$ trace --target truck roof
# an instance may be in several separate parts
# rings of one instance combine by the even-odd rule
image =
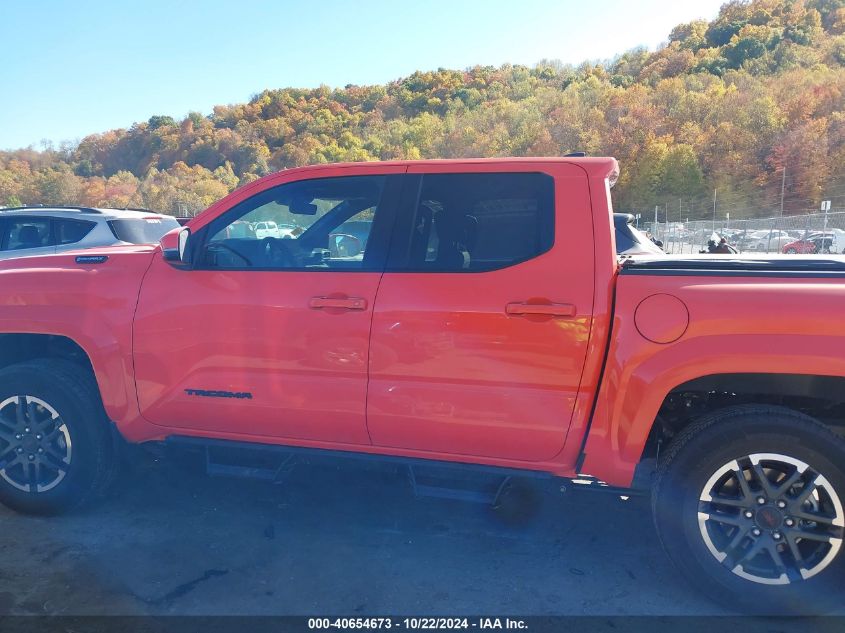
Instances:
[[[614,172],[618,173],[618,164],[615,158],[609,157],[562,156],[558,157],[518,157],[482,158],[431,159],[421,160],[401,160],[379,161],[377,165],[390,166],[405,166],[410,167],[426,165],[510,164],[529,163],[569,163],[579,165],[592,176],[602,178],[610,176]],[[355,162],[333,163],[298,167],[287,170],[283,173],[321,169],[329,169],[358,166],[373,163]]]

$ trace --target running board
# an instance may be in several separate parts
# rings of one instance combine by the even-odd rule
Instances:
[[[466,477],[467,473],[466,468],[457,468],[446,466],[420,466],[408,465],[407,470],[408,478],[415,496],[456,500],[491,505],[495,505],[503,491],[512,478],[510,475],[499,477],[488,475],[482,479]]]
[[[415,496],[441,498],[494,505],[514,478],[558,479],[561,492],[572,490],[598,491],[623,496],[637,496],[648,493],[647,484],[655,465],[644,459],[635,482],[647,489],[641,490],[611,486],[593,477],[582,475],[572,478],[561,478],[542,471],[525,470],[486,465],[348,451],[343,451],[180,436],[170,436],[163,445],[202,452],[205,469],[209,475],[256,479],[281,483],[297,464],[300,456],[314,456],[384,462],[396,464],[404,468]]]
[[[287,475],[292,471],[296,464],[296,455],[279,453],[276,460],[268,460],[266,454],[255,455],[263,459],[257,460],[260,465],[244,465],[250,460],[246,459],[234,461],[225,459],[231,456],[231,451],[222,451],[218,448],[205,445],[204,450],[206,473],[210,476],[219,476],[270,481],[277,484],[282,483]]]

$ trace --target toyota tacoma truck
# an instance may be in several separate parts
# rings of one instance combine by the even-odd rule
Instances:
[[[118,246],[0,262],[0,500],[14,510],[41,514],[62,512],[95,497],[111,482],[124,443],[185,443],[217,450],[316,451],[472,467],[505,474],[532,473],[568,479],[591,477],[612,487],[649,486],[657,531],[667,553],[691,582],[730,608],[800,612],[841,603],[845,561],[842,551],[845,487],[845,261],[832,257],[617,256],[610,191],[618,173],[615,159],[573,157],[338,164],[292,169],[265,177],[237,190],[153,246]],[[280,238],[235,228],[269,222],[296,228]]]

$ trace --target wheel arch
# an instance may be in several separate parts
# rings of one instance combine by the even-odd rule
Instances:
[[[663,427],[667,403],[678,393],[717,393],[729,396],[711,404],[722,406],[747,402],[785,405],[803,412],[812,407],[839,411],[845,420],[845,359],[831,353],[829,337],[798,336],[774,351],[738,335],[721,337],[716,345],[699,339],[666,346],[639,363],[623,362],[617,358],[608,364],[584,450],[580,472],[596,476],[614,485],[630,486],[638,465],[647,457],[654,457]],[[687,416],[688,423],[695,416]]]
[[[73,338],[64,334],[25,332],[1,332],[0,337],[0,369],[22,362],[39,359],[60,359],[72,362],[91,375],[97,385],[105,409],[111,419],[116,419],[126,408],[127,400],[125,394],[125,388],[119,374],[109,370],[111,364],[108,356],[94,356],[86,349],[91,347],[92,341],[80,342]]]

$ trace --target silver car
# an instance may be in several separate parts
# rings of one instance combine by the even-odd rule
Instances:
[[[137,244],[156,243],[166,233],[180,225],[174,217],[145,211],[89,208],[83,207],[22,207],[0,209],[0,260],[18,257],[42,255],[85,248],[121,244]]]

